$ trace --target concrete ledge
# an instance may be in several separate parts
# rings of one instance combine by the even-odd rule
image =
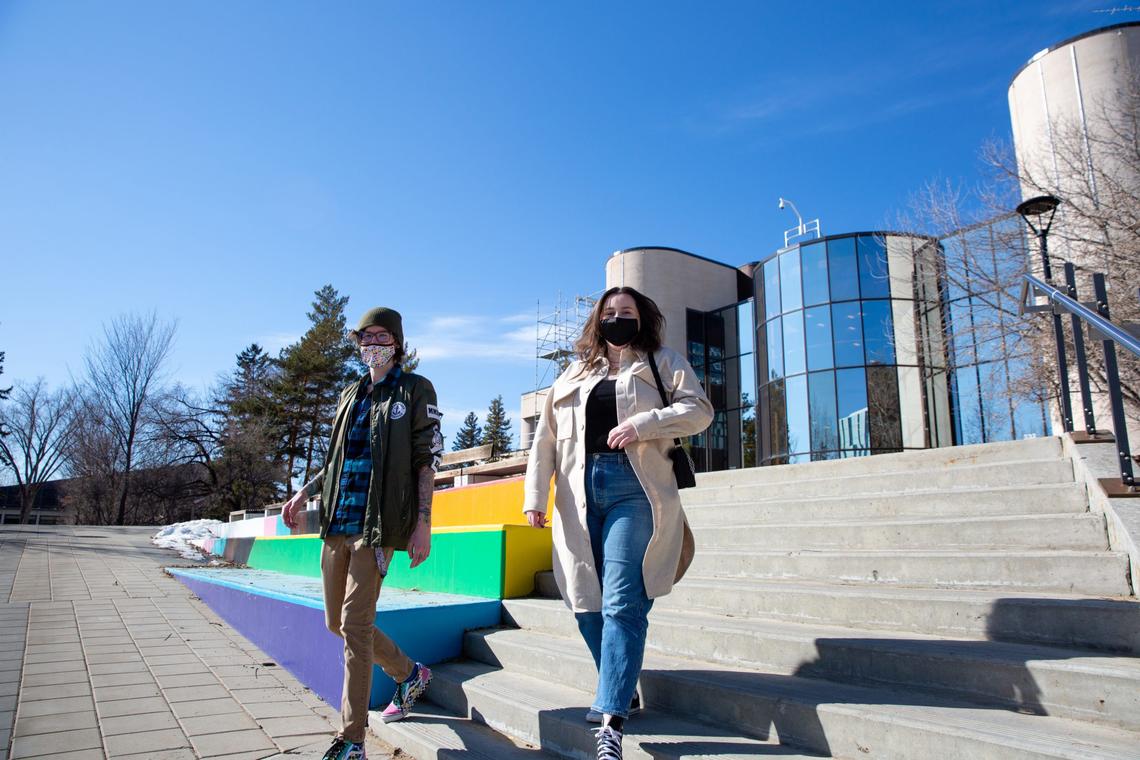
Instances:
[[[1099,478],[1119,478],[1117,454],[1114,443],[1076,444],[1069,434],[1062,437],[1063,454],[1073,460],[1075,480],[1086,484],[1091,511],[1104,514],[1107,522],[1109,546],[1114,551],[1125,553],[1129,556],[1129,579],[1132,596],[1140,595],[1140,498],[1110,498],[1100,485]]]

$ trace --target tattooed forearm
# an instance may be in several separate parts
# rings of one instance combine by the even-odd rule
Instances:
[[[428,465],[420,469],[417,476],[418,496],[418,506],[419,518],[422,523],[430,525],[431,521],[432,504],[435,476],[434,470]]]

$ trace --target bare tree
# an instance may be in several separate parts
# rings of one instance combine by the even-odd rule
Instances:
[[[124,525],[131,488],[131,474],[139,466],[143,447],[155,440],[154,430],[149,426],[152,403],[160,394],[164,367],[173,345],[175,324],[161,322],[155,313],[146,316],[124,315],[114,318],[104,329],[103,339],[85,356],[86,374],[84,389],[87,409],[83,419],[97,428],[91,434],[105,437],[112,446],[106,453],[117,481],[114,523]]]
[[[1108,287],[1112,321],[1119,323],[1140,321],[1140,303],[1137,299],[1137,287],[1140,283],[1140,80],[1133,80],[1129,87],[1091,103],[1083,119],[1055,119],[1050,125],[1050,152],[1021,155],[1017,161],[1008,145],[994,142],[986,146],[983,157],[1005,180],[1019,184],[1025,196],[1052,194],[1061,200],[1048,237],[1054,284],[1063,285],[1062,265],[1066,260],[1075,266],[1079,300],[1093,301],[1092,274],[1104,273]],[[1120,366],[1122,389],[1130,429],[1140,428],[1140,363],[1124,356]],[[1094,395],[1104,393],[1107,387],[1101,351],[1089,350],[1089,366]],[[1048,334],[1041,340],[1041,355],[1052,356]],[[1101,427],[1109,423],[1103,408],[1097,418]],[[1038,268],[1036,250],[1030,261]],[[1056,378],[1049,378],[1056,394]]]
[[[36,498],[43,484],[54,478],[64,463],[72,415],[74,394],[66,391],[50,392],[43,379],[39,378],[31,383],[16,383],[10,399],[0,405],[0,426],[7,434],[0,438],[0,465],[14,474],[21,498],[20,523],[27,523]]]

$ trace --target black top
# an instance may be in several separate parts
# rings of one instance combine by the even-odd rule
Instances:
[[[600,381],[588,396],[586,406],[586,426],[585,430],[587,454],[620,451],[609,446],[607,442],[609,432],[617,426],[616,395],[616,381],[612,379]]]

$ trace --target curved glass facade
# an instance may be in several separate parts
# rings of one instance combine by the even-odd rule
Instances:
[[[926,417],[945,418],[946,410],[926,409],[926,388],[939,373],[940,361],[928,359],[931,330],[941,334],[941,311],[936,288],[931,301],[918,283],[919,263],[938,259],[938,245],[929,238],[895,234],[869,233],[823,238],[781,251],[756,265],[754,305],[757,323],[755,356],[758,385],[757,415],[759,419],[758,464],[777,464],[865,455],[932,446]]]

